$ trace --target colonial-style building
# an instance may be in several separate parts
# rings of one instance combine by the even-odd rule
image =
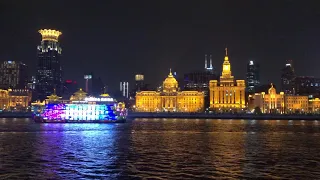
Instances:
[[[280,92],[279,94],[276,93],[276,89],[274,88],[272,84],[271,83],[271,87],[268,91],[268,95],[264,93],[266,92],[256,93],[253,95],[249,95],[249,102],[248,107],[253,110],[255,107],[259,107],[261,109],[262,113],[284,113],[288,114],[293,113],[303,113],[312,112],[309,108],[309,104],[312,105],[312,103],[309,103],[308,96],[300,96],[296,95],[284,94],[284,92]]]
[[[0,89],[0,109],[5,110],[9,110],[9,111],[13,110],[18,111],[26,111],[29,106],[29,104],[31,101],[32,96],[31,91],[30,91],[26,89],[7,89],[9,90]]]
[[[204,92],[194,91],[179,91],[178,87],[178,83],[172,74],[170,69],[170,73],[163,83],[163,87],[161,91],[141,91],[136,93],[136,111],[145,112],[199,112],[204,110]]]
[[[281,91],[278,95],[276,91],[276,90],[273,86],[273,84],[271,84],[271,88],[268,90],[268,94],[267,94],[264,92],[259,93],[255,93],[252,97],[251,95],[248,97],[253,99],[252,104],[253,102],[253,106],[251,107],[258,107],[261,109],[262,113],[281,113],[281,114],[285,112],[285,104],[284,106],[285,100],[284,93],[282,92]]]
[[[311,113],[320,113],[320,99],[318,98],[313,98],[315,99],[310,99],[309,102],[308,111]]]
[[[227,47],[226,50],[226,55],[224,59],[223,66],[222,74],[220,77],[219,83],[217,80],[210,80],[209,84],[210,100],[210,109],[230,110],[228,109],[238,110],[244,108],[245,108],[245,80],[234,80],[234,76],[232,76],[231,71],[231,64],[230,64],[227,52]]]
[[[285,95],[285,112],[288,113],[307,113],[308,111],[308,106],[309,100],[308,96],[290,95]]]

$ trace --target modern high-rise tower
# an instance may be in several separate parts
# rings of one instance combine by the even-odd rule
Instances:
[[[260,68],[259,64],[251,60],[250,60],[248,64],[247,65],[246,82],[246,84],[247,92],[250,94],[256,93],[255,92],[260,83]]]
[[[38,53],[37,52],[38,59],[37,72],[36,77],[37,81],[36,90],[38,94],[38,99],[44,100],[48,96],[54,93],[55,88],[57,95],[61,95],[62,91],[62,69],[60,59],[62,50],[59,44],[58,39],[62,33],[60,31],[48,29],[43,29],[38,31],[42,36],[41,44],[37,47]]]
[[[27,67],[24,63],[17,61],[5,61],[0,64],[0,88],[6,88],[4,89],[13,88],[18,88],[22,89],[26,87],[28,78],[27,73]]]
[[[295,94],[294,86],[295,82],[295,79],[296,75],[293,67],[292,60],[288,60],[285,66],[282,70],[281,75],[281,90],[286,94]]]

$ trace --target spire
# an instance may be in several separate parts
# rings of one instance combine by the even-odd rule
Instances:
[[[273,88],[273,83],[271,83],[271,88]]]
[[[205,69],[207,69],[207,54],[205,54]]]
[[[172,76],[172,72],[170,67],[170,71],[169,75]]]
[[[56,95],[56,88],[54,88],[54,93],[52,94]]]
[[[212,70],[213,69],[212,62],[212,55],[210,55],[210,69]]]
[[[226,54],[224,60],[227,61],[228,61],[228,48],[226,46],[225,50]]]

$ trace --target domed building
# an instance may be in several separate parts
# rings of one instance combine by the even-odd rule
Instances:
[[[143,112],[199,112],[203,111],[204,107],[204,92],[194,91],[180,91],[178,86],[178,82],[172,74],[171,69],[168,76],[163,82],[163,86],[161,91],[141,91],[136,93],[136,111]]]
[[[262,113],[281,113],[281,114],[285,112],[285,97],[283,92],[280,92],[278,95],[277,93],[272,83],[271,82],[271,86],[268,91],[268,95],[264,92],[259,93],[255,93],[252,97],[248,96],[253,99],[253,104],[255,104],[251,107],[258,107],[261,109]]]

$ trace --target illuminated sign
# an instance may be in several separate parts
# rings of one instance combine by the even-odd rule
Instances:
[[[89,101],[104,102],[113,102],[114,101],[113,98],[101,98],[89,97],[84,99],[86,100],[84,101]]]

